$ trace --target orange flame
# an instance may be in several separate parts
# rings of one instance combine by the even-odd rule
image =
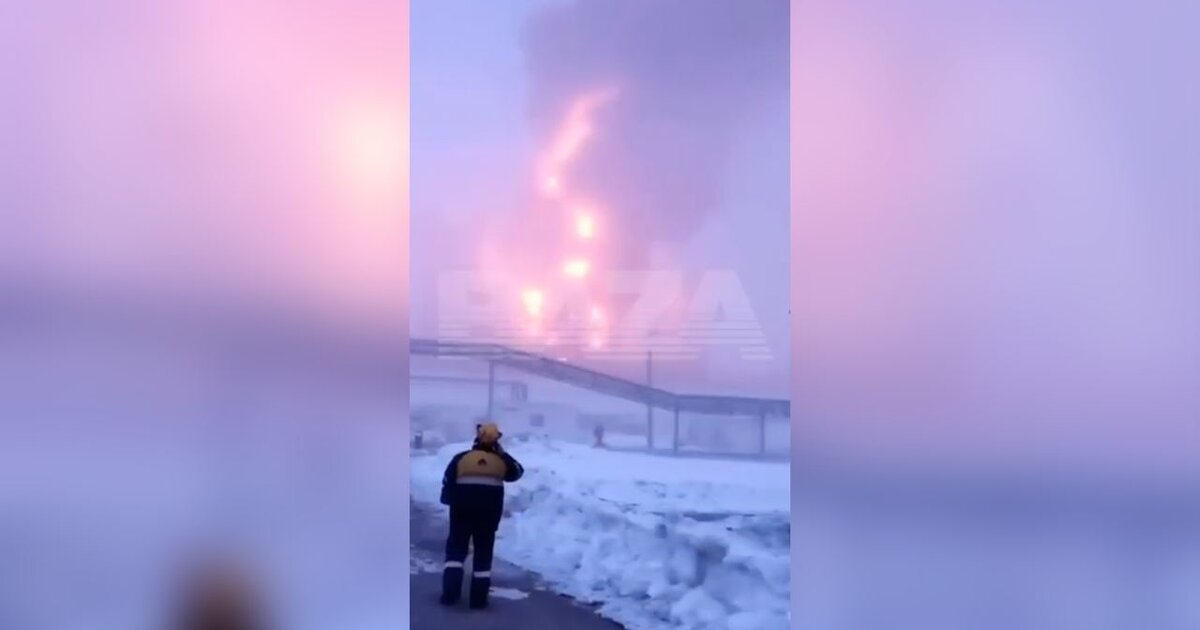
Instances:
[[[586,93],[577,98],[569,107],[565,120],[555,135],[550,147],[540,160],[538,171],[546,193],[551,196],[557,196],[561,191],[561,183],[559,177],[564,168],[571,163],[594,132],[593,118],[596,111],[616,97],[619,92],[614,88],[607,88]]]
[[[595,226],[593,217],[586,214],[580,214],[576,220],[576,232],[579,237],[583,239],[590,239],[594,237],[595,233]]]
[[[536,317],[541,315],[544,299],[544,295],[540,290],[534,289],[528,289],[522,292],[522,301],[526,310],[530,315]]]
[[[564,272],[565,274],[574,278],[582,278],[587,276],[590,270],[590,266],[587,260],[579,259],[575,259],[567,262],[564,266]]]

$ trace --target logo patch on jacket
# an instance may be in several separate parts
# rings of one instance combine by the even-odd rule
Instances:
[[[497,454],[485,451],[474,450],[469,452],[460,459],[457,468],[457,475],[462,476],[485,476],[503,480],[507,470],[507,466]]]

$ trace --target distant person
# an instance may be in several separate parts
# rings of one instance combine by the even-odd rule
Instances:
[[[595,441],[594,446],[596,448],[602,448],[605,446],[604,441],[604,436],[605,430],[603,424],[597,424],[594,430],[594,437]]]
[[[504,483],[519,481],[524,471],[520,463],[505,451],[499,441],[502,435],[496,423],[485,423],[476,426],[476,436],[472,449],[458,454],[449,462],[444,475],[441,502],[451,508],[441,602],[445,605],[454,605],[460,600],[464,578],[464,564],[470,543],[474,545],[473,568],[469,598],[470,608],[479,609],[487,607],[491,581],[491,570],[496,532],[503,514]]]

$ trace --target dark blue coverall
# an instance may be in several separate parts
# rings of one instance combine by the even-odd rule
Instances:
[[[449,462],[444,475],[441,502],[450,507],[449,534],[447,538],[441,602],[446,605],[453,605],[460,599],[464,574],[463,564],[471,542],[474,546],[473,571],[470,589],[469,604],[472,608],[483,608],[487,606],[491,582],[491,570],[496,532],[503,514],[504,496],[504,483],[518,481],[524,473],[523,467],[497,443],[487,444],[476,441],[472,449],[458,454]]]

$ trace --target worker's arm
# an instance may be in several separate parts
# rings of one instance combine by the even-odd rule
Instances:
[[[460,453],[451,459],[445,471],[442,482],[442,489],[440,497],[440,502],[444,505],[451,505],[451,496],[453,489],[456,485],[458,463],[465,453]]]
[[[524,475],[524,470],[521,464],[507,452],[500,450],[499,454],[503,460],[506,466],[506,473],[504,479],[505,482],[514,482],[520,479]]]

